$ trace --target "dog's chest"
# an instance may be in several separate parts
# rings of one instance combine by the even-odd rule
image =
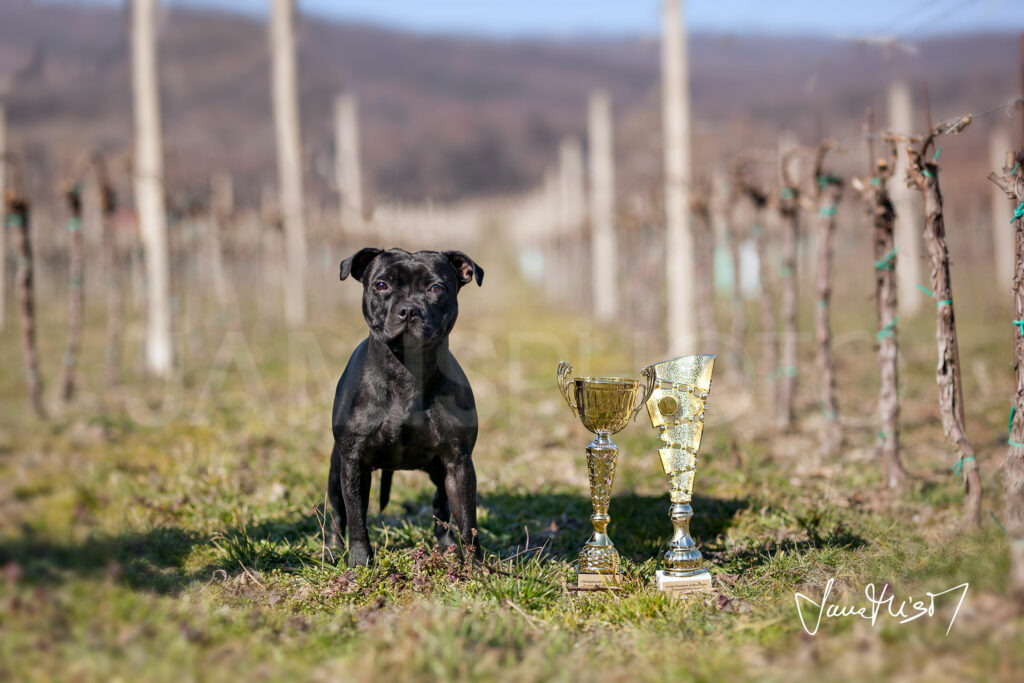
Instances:
[[[384,418],[375,434],[371,435],[373,457],[373,466],[385,469],[419,469],[438,456],[444,456],[451,448],[451,441],[440,423],[442,419],[437,410],[426,410],[419,406],[393,405],[384,414]]]

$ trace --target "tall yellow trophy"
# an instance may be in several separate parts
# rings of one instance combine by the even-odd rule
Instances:
[[[693,514],[691,503],[694,479],[715,358],[715,355],[693,355],[673,359],[652,365],[655,377],[654,388],[645,403],[653,426],[659,430],[659,439],[666,445],[659,449],[661,464],[668,478],[670,498],[669,516],[675,530],[656,577],[658,589],[674,596],[711,589],[711,575],[704,566],[702,556],[689,532],[689,524]]]

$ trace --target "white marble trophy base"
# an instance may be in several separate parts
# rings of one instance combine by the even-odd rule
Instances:
[[[683,596],[692,593],[710,591],[712,586],[711,575],[706,570],[695,575],[683,577],[668,576],[663,570],[656,570],[656,583],[658,590],[672,596]]]

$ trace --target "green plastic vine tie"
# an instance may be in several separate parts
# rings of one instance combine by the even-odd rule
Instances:
[[[934,293],[927,288],[919,284],[915,284],[915,286],[930,297],[934,299],[935,297]],[[950,298],[945,300],[941,300],[936,302],[937,307],[947,306],[951,306],[953,302]]]
[[[898,248],[895,247],[887,253],[882,259],[874,262],[874,268],[881,270],[893,270],[894,267],[892,263],[898,253]]]
[[[974,456],[968,456],[966,457],[962,457],[958,459],[954,468],[953,472],[954,476],[959,476],[961,472],[963,462],[970,460],[971,462],[976,460]]]
[[[1015,221],[1024,217],[1024,201],[1022,201],[1018,207],[1014,211],[1013,216],[1010,222],[1012,223]]]
[[[890,323],[880,330],[878,332],[876,336],[877,340],[881,341],[883,339],[895,336],[895,328],[899,320],[899,316],[895,316]]]

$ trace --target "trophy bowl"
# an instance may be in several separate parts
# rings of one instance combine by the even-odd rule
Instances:
[[[610,435],[622,431],[636,414],[644,402],[640,400],[644,385],[636,380],[617,378],[585,377],[571,380],[567,389],[567,400],[582,424],[589,431],[598,435],[603,434]]]
[[[586,448],[588,471],[593,511],[591,518],[594,532],[579,555],[577,569],[578,587],[601,587],[617,583],[620,558],[607,532],[610,517],[608,513],[619,449],[610,436],[623,430],[642,408],[653,390],[655,378],[650,368],[646,368],[641,372],[647,380],[646,384],[637,380],[609,377],[595,377],[573,378],[574,370],[570,364],[563,361],[558,365],[557,376],[558,386],[573,414],[596,437]]]

